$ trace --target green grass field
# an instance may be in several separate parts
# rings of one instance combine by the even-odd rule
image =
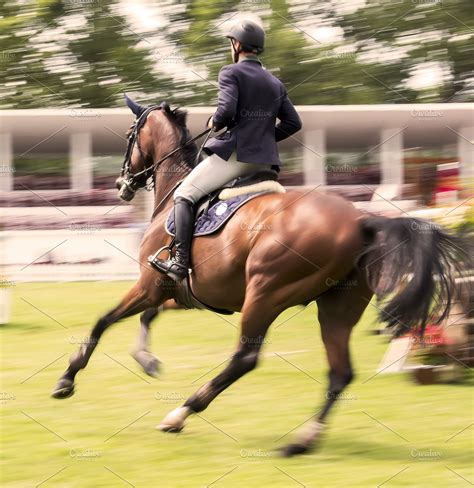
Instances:
[[[54,487],[260,487],[466,487],[473,484],[472,455],[472,391],[468,385],[415,386],[407,375],[378,375],[371,378],[386,348],[386,338],[367,334],[375,324],[375,309],[371,306],[356,329],[351,346],[356,379],[330,417],[329,426],[319,449],[311,454],[291,459],[280,459],[274,450],[292,438],[292,431],[318,408],[325,394],[327,364],[319,333],[314,304],[304,310],[292,309],[281,315],[271,330],[259,368],[225,391],[200,417],[191,417],[184,431],[177,435],[161,433],[153,428],[171,410],[220,369],[219,365],[230,355],[237,340],[238,315],[223,318],[206,311],[169,311],[159,318],[152,335],[153,350],[164,363],[159,379],[146,377],[129,354],[138,331],[138,316],[117,324],[106,333],[87,369],[78,375],[76,395],[66,400],[53,400],[49,395],[68,359],[99,316],[113,306],[130,285],[126,283],[91,283],[23,284],[14,286],[13,323],[2,327],[2,487]]]

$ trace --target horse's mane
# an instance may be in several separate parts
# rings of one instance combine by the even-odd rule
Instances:
[[[181,135],[179,143],[183,148],[180,152],[183,162],[192,169],[197,163],[196,159],[198,150],[195,142],[188,144],[184,146],[185,143],[192,138],[192,137],[186,125],[187,115],[187,111],[180,108],[171,109],[167,102],[161,102],[160,107],[171,121],[177,126],[180,131]]]
[[[192,137],[186,125],[187,111],[179,108],[171,109],[169,105],[165,100],[157,106],[155,105],[152,107],[162,110],[168,118],[180,131],[180,136],[179,145],[183,146],[183,149],[179,152],[185,165],[192,169],[200,161],[196,161],[197,157],[197,147],[194,142],[184,146],[185,143],[192,138]],[[138,104],[125,93],[126,104],[135,115],[138,121],[142,114],[150,108]],[[132,128],[136,127],[132,124]]]

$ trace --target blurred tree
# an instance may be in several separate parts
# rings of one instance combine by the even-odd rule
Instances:
[[[179,90],[173,93],[183,105],[212,104],[216,102],[218,72],[222,66],[231,62],[229,42],[224,38],[224,32],[241,16],[260,15],[267,32],[266,48],[261,58],[265,67],[285,82],[292,102],[299,104],[330,104],[399,103],[415,101],[417,93],[403,85],[405,75],[398,65],[361,61],[350,42],[343,39],[331,44],[318,40],[316,27],[321,26],[337,26],[342,17],[337,15],[330,0],[316,2],[301,0],[296,3],[283,0],[242,1],[238,3],[231,1],[191,0],[186,3],[186,10],[171,16],[172,23],[179,26],[169,37],[172,42],[181,48],[185,61],[194,75],[192,79],[180,79]]]
[[[400,84],[394,84],[394,79],[389,70],[400,73],[400,81],[406,83],[412,77],[416,77],[418,71],[424,69],[425,79],[431,82],[424,85],[422,79],[418,86],[415,102],[426,102],[472,101],[474,97],[474,48],[472,43],[474,20],[474,9],[471,0],[399,0],[395,1],[383,0],[368,0],[366,6],[339,18],[336,22],[344,29],[346,41],[355,44],[358,55],[376,58],[375,65],[381,81],[390,89],[400,90]],[[440,80],[433,80],[433,74],[438,75]],[[406,97],[411,100],[413,92]]]
[[[404,103],[471,100],[474,96],[474,56],[472,44],[474,10],[470,0],[371,0],[354,4],[353,0],[240,0],[163,0],[159,3],[145,2],[141,5],[154,10],[166,27],[153,31],[134,31],[123,9],[125,3],[118,0],[43,0],[29,1],[9,0],[1,4],[0,29],[0,106],[21,108],[45,106],[94,107],[122,106],[123,91],[135,92],[142,101],[151,102],[166,99],[175,104],[188,105],[207,105],[216,103],[218,72],[223,65],[231,63],[229,43],[222,34],[243,14],[260,16],[268,33],[266,50],[261,58],[265,67],[286,83],[291,100],[298,104],[341,104]],[[324,36],[325,29],[339,35]]]
[[[25,108],[44,106],[91,107],[107,107],[122,103],[122,92],[137,90],[155,94],[158,84],[153,69],[150,47],[137,47],[138,41],[146,46],[146,39],[132,31],[125,20],[115,9],[116,2],[82,2],[54,0],[43,0],[32,2],[4,2],[0,22],[0,82],[2,86],[1,106]]]

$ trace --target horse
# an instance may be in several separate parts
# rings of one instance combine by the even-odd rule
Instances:
[[[328,389],[322,406],[291,443],[281,449],[282,455],[289,456],[309,451],[320,437],[332,407],[353,378],[349,349],[351,332],[375,294],[380,301],[380,318],[395,335],[416,331],[420,334],[429,320],[447,318],[453,298],[453,282],[465,253],[460,242],[438,226],[412,217],[386,218],[365,213],[340,196],[325,193],[313,187],[259,195],[240,207],[224,227],[214,234],[195,238],[192,245],[192,270],[189,279],[194,297],[214,308],[241,313],[240,335],[236,349],[225,368],[164,418],[157,428],[165,432],[181,432],[187,418],[206,409],[219,394],[243,376],[256,368],[267,331],[279,314],[291,307],[316,301],[321,332],[329,366]],[[114,308],[100,318],[91,331],[90,337],[70,359],[68,368],[60,378],[52,394],[56,398],[67,398],[74,393],[76,374],[86,366],[103,332],[120,320],[145,311],[146,324],[153,315],[152,310],[176,296],[177,287],[148,264],[147,258],[161,246],[168,249],[172,238],[165,232],[165,222],[173,206],[172,195],[174,190],[199,161],[197,147],[186,126],[186,112],[178,108],[172,110],[167,103],[146,108],[129,99],[127,103],[136,117],[117,187],[123,199],[131,200],[139,189],[154,187],[155,206],[150,224],[143,237],[139,252],[140,275],[137,281]],[[347,281],[352,286],[340,286]]]

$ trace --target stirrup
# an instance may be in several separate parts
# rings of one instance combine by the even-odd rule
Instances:
[[[179,282],[186,278],[192,271],[191,268],[188,268],[177,261],[171,255],[171,249],[168,245],[164,247],[159,249],[155,254],[148,257],[148,262],[153,268],[162,273],[166,275],[175,281]],[[158,258],[159,254],[165,250],[168,250],[168,258],[164,259]],[[177,268],[176,272],[172,270],[173,266]]]

